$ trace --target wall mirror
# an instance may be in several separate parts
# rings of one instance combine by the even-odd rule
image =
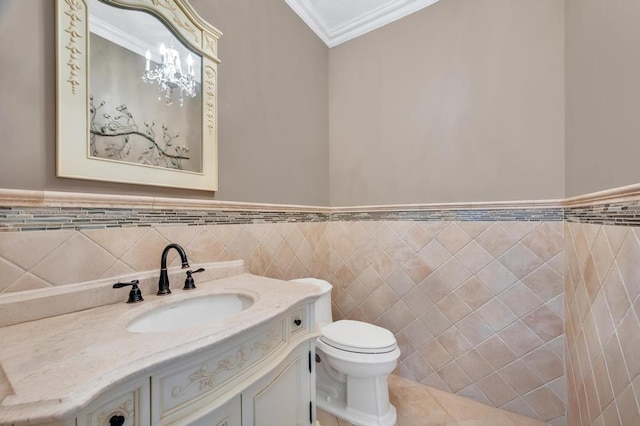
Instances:
[[[57,176],[64,177],[217,191],[217,64],[217,42],[222,33],[200,18],[185,0],[56,0],[57,110]]]

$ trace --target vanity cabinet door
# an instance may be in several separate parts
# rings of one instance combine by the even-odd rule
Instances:
[[[231,400],[220,407],[209,413],[201,415],[197,414],[182,419],[175,423],[179,425],[200,426],[241,426],[241,396],[237,395]]]
[[[150,419],[150,408],[149,379],[147,378],[129,383],[112,391],[103,394],[94,401],[76,417],[77,426],[148,426],[151,424]]]
[[[309,364],[313,354],[313,348],[308,344],[303,344],[293,352],[273,371],[261,379],[242,393],[242,426],[306,426],[311,424],[314,419],[313,408],[310,403],[312,399],[311,387],[314,382],[310,371]]]

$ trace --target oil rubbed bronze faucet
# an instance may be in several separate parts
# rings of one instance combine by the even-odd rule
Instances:
[[[171,294],[169,281],[166,264],[167,260],[167,256],[170,249],[176,249],[180,255],[182,264],[182,269],[189,268],[189,266],[186,254],[183,248],[179,244],[172,243],[165,247],[162,253],[161,262],[161,266],[159,282],[159,289],[157,295],[166,295]]]

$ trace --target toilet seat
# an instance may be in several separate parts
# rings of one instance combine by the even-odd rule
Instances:
[[[325,344],[337,349],[349,352],[364,354],[371,354],[388,353],[394,351],[397,347],[395,338],[391,332],[387,329],[370,324],[358,321],[346,320],[340,320],[322,327],[321,331],[322,335],[319,340]]]

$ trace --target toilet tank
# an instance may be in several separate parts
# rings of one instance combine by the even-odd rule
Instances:
[[[331,295],[332,285],[328,282],[324,280],[313,278],[301,278],[292,280],[292,282],[297,282],[311,284],[321,289],[322,293],[315,305],[315,320],[318,327],[321,328],[325,325],[333,322],[331,306]]]

